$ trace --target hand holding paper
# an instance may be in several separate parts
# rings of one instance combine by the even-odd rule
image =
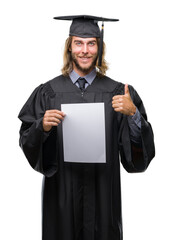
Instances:
[[[54,109],[52,110],[47,110],[44,115],[43,120],[43,128],[45,132],[50,131],[53,126],[58,126],[59,123],[63,120],[64,120],[65,114],[62,112],[58,110]]]

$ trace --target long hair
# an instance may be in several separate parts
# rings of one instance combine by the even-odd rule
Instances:
[[[72,36],[69,36],[66,40],[65,45],[63,59],[63,68],[61,70],[63,75],[66,76],[67,76],[72,72],[73,68],[71,53],[71,51],[69,50],[71,47],[72,40]],[[108,65],[105,59],[105,44],[103,41],[103,47],[102,62],[102,66],[98,66],[98,58],[97,56],[96,67],[97,73],[99,76],[103,76],[105,75],[107,70],[108,70]],[[98,38],[97,38],[97,43],[99,48],[100,39]]]

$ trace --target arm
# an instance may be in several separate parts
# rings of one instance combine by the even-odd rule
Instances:
[[[142,101],[136,91],[132,87],[128,88],[125,84],[125,95],[117,95],[113,97],[112,106],[115,111],[122,113],[122,118],[119,131],[119,144],[121,157],[121,161],[125,169],[129,172],[140,172],[146,170],[149,164],[155,155],[154,138],[152,128],[150,124],[147,120],[147,116]],[[140,144],[133,142],[130,136],[130,131],[128,121],[129,116],[133,116],[136,108],[138,109],[141,117],[141,122],[140,137],[141,139]]]
[[[125,115],[127,115],[128,122],[130,134],[130,139],[135,143],[140,143],[141,141],[140,131],[141,127],[141,117],[139,111],[133,102],[129,91],[128,85],[126,83],[124,90],[124,95],[117,95],[113,97],[112,102],[112,106],[114,109],[114,111],[119,112]]]
[[[57,145],[56,141],[57,137],[56,136],[57,132],[55,128],[51,127],[59,124],[58,118],[54,120],[52,126],[50,126],[49,120],[47,116],[49,111],[46,111],[46,108],[49,108],[49,96],[47,93],[48,91],[50,95],[51,90],[47,91],[46,92],[46,88],[42,85],[35,89],[28,100],[23,107],[18,116],[22,123],[20,130],[20,138],[19,143],[26,157],[32,168],[41,173],[47,176],[52,176],[57,170]]]

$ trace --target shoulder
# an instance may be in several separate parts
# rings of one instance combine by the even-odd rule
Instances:
[[[67,88],[69,81],[69,77],[67,77],[63,75],[60,75],[52,79],[45,83],[45,87],[51,89],[51,91],[55,93],[58,92],[63,92],[65,88]]]
[[[113,79],[107,76],[100,77],[98,76],[97,75],[99,86],[105,90],[106,91],[110,92],[114,92],[116,94],[123,94],[124,88],[124,84]]]
[[[57,76],[56,77],[52,79],[47,82],[45,83],[47,84],[51,84],[49,85],[53,86],[58,83],[59,84],[65,80],[67,78],[65,76],[61,75]]]
[[[62,75],[60,75],[42,84],[35,89],[39,89],[38,90],[40,89],[43,93],[44,94],[50,95],[54,95],[56,91],[56,90],[60,88],[60,86],[64,85],[65,80],[66,78]]]
[[[114,95],[123,95],[124,93],[125,84],[121,82],[115,80],[107,76],[103,76],[105,77],[98,77],[99,79],[99,83],[105,91],[112,92],[113,92]],[[141,101],[140,97],[135,89],[132,85],[128,84],[129,89],[130,93],[131,96],[134,101],[138,103],[138,102],[142,102]]]
[[[41,84],[35,88],[31,95],[38,95],[36,94],[43,95],[47,95],[51,96],[55,95],[56,92],[61,92],[66,87],[67,83],[68,81],[69,83],[69,78],[62,75],[60,75],[52,79],[47,81],[47,82]]]

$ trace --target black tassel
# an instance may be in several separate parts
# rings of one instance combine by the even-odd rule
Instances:
[[[102,23],[102,28],[100,34],[100,41],[99,52],[98,56],[99,54],[98,62],[98,66],[102,67],[100,66],[102,65],[102,61],[103,47],[103,42],[104,28],[104,23]]]

